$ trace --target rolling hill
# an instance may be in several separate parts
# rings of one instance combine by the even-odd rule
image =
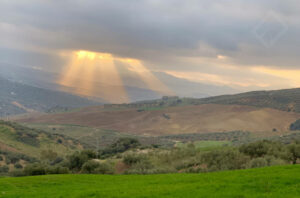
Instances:
[[[43,151],[51,150],[56,152],[58,156],[64,156],[79,149],[82,149],[82,145],[77,141],[73,139],[63,135],[53,134],[47,133],[41,130],[34,129],[22,126],[18,124],[10,122],[0,121],[0,160],[0,165],[9,164],[12,168],[13,164],[20,163],[24,165],[28,162],[32,162],[38,159],[40,159],[42,150]]]
[[[155,100],[143,101],[129,105],[130,107],[134,107],[138,108],[159,106],[160,107],[179,106],[190,105],[213,104],[236,105],[242,105],[258,107],[265,108],[271,108],[291,112],[300,112],[300,88],[296,88],[294,89],[288,89],[268,91],[256,91],[237,94],[229,95],[225,95],[203,98],[198,99],[194,98],[165,97],[161,99]]]
[[[173,134],[196,133],[221,132],[237,131],[238,130],[254,132],[256,133],[277,135],[286,133],[289,129],[290,124],[300,118],[300,114],[293,112],[287,112],[269,108],[261,108],[248,106],[236,105],[206,104],[200,105],[192,105],[157,108],[142,109],[136,108],[111,108],[103,106],[83,108],[75,112],[40,115],[21,118],[16,120],[20,122],[31,123],[58,124],[67,124],[94,127],[105,129],[113,130],[126,133],[145,135],[162,135]]]
[[[254,169],[198,174],[175,174],[153,175],[53,175],[15,178],[0,178],[0,197],[46,197],[76,197],[127,197],[143,197],[147,198],[172,197],[220,197],[224,198],[241,197],[246,198],[265,197],[292,198],[300,196],[299,187],[300,168],[298,164],[294,166],[280,166]]]
[[[225,104],[231,104],[244,105],[268,108],[272,108],[290,112],[300,112],[300,87],[295,89],[289,89],[269,91],[260,91],[250,92],[233,95],[229,95],[213,97],[202,99],[196,101],[200,104],[206,103]]]

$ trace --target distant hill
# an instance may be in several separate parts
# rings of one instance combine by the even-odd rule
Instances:
[[[0,77],[0,117],[13,115],[20,114],[28,112],[44,112],[53,109],[64,109],[81,107],[101,104],[101,103],[67,93],[45,89],[27,85],[22,83],[16,82]]]
[[[231,95],[225,95],[203,98],[198,99],[192,98],[166,97],[156,100],[142,101],[135,103],[124,105],[122,106],[132,107],[136,108],[155,107],[160,107],[179,106],[190,105],[213,104],[236,105],[243,105],[259,107],[276,109],[284,111],[293,112],[300,112],[300,88],[296,88],[294,89],[289,89],[269,91],[256,91],[237,94]],[[121,106],[123,105],[113,105],[116,106]]]
[[[289,89],[270,91],[257,91],[244,93],[233,95],[227,95],[207,98],[203,99],[195,100],[195,104],[213,103],[218,104],[229,104],[246,105],[260,107],[265,107],[277,109],[290,112],[300,112],[300,87],[295,89]]]
[[[71,138],[62,135],[54,134],[47,133],[41,130],[28,128],[12,122],[7,122],[0,120],[0,166],[4,164],[12,165],[17,163],[24,164],[40,159],[42,151],[50,150],[57,153],[58,156],[64,156],[77,150],[82,149],[82,145],[77,141]]]
[[[71,86],[73,85],[66,86],[58,84],[61,74],[51,71],[47,71],[37,67],[28,67],[18,66],[6,63],[0,63],[0,76],[4,77],[13,81],[36,87],[58,91],[62,91],[70,93],[78,93],[78,85]],[[130,70],[125,66],[121,64],[116,65],[116,66],[122,81],[122,85],[109,84],[113,82],[107,82],[99,81],[99,79],[94,79],[92,82],[96,88],[93,92],[92,97],[101,102],[113,102],[111,101],[103,101],[104,95],[103,90],[119,90],[120,86],[126,90],[128,96],[129,102],[134,102],[142,100],[149,100],[161,98],[164,94],[155,90],[151,90],[141,77],[134,72]],[[194,82],[176,77],[163,72],[152,72],[153,78],[158,80],[168,87],[176,95],[183,97],[191,97],[200,98],[225,94],[239,93],[240,91],[227,86],[219,86],[210,84]],[[75,81],[80,81],[80,76],[73,77]],[[91,95],[84,95],[84,97],[91,97]],[[82,86],[81,89],[85,89]],[[114,95],[114,100],[116,100]]]

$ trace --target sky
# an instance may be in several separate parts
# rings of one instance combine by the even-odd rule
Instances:
[[[300,2],[296,0],[191,0],[187,1],[177,0],[55,0],[0,0],[0,62],[6,62],[24,65],[51,71],[63,71],[70,66],[70,61],[75,53],[84,51],[96,55],[107,54],[115,60],[133,60],[142,66],[141,74],[145,70],[149,78],[151,72],[164,72],[170,75],[196,82],[203,82],[218,85],[224,85],[245,90],[258,89],[275,89],[300,87],[300,67],[299,63],[300,41]]]

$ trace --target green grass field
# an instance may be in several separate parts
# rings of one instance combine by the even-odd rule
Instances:
[[[106,198],[113,197],[145,197],[153,198],[168,197],[183,197],[187,198],[192,197],[228,197],[232,198],[275,197],[293,198],[300,197],[300,165],[290,166],[282,166],[254,169],[210,173],[196,174],[178,174],[156,175],[55,175],[15,178],[0,178],[0,197],[57,197],[102,197]]]

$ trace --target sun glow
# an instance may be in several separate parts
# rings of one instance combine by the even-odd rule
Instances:
[[[127,69],[138,74],[141,79],[147,85],[149,89],[153,90],[165,95],[173,95],[171,91],[150,72],[139,60],[133,59],[114,57],[112,54],[95,52],[81,50],[79,51],[73,52],[69,55],[70,59],[69,64],[65,68],[59,81],[59,84],[78,94],[88,96],[102,98],[108,102],[117,103],[129,102],[129,99],[120,75],[115,64],[115,61],[119,61],[126,65]]]

